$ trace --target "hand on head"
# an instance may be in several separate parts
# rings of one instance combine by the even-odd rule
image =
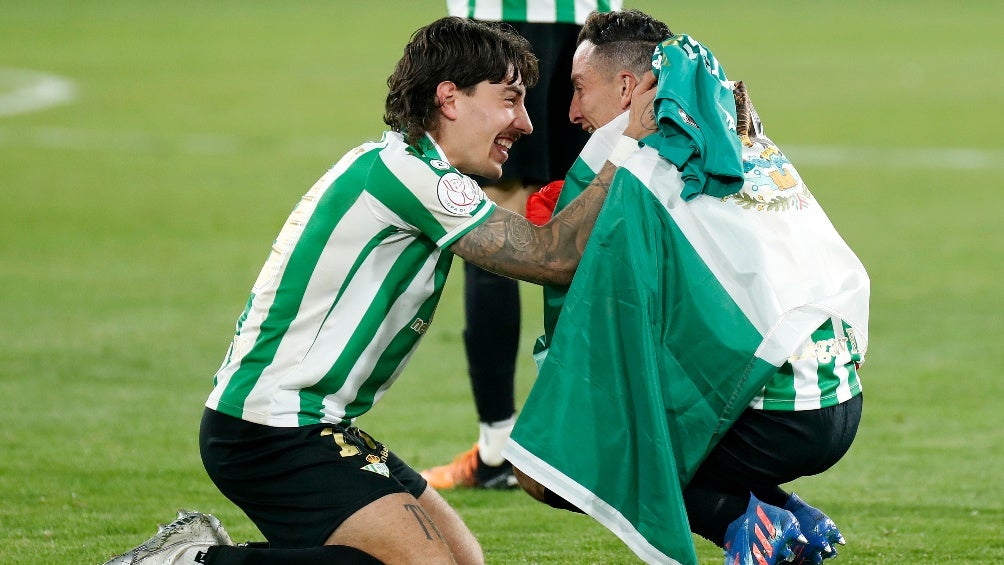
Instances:
[[[623,135],[636,139],[641,139],[658,130],[654,110],[654,102],[657,81],[653,73],[649,70],[640,79],[632,94],[632,100],[629,112],[629,123]]]

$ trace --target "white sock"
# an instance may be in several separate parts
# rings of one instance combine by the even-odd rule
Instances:
[[[516,419],[515,415],[508,419],[499,422],[487,423],[481,422],[479,425],[480,430],[478,444],[479,455],[484,463],[490,466],[498,466],[505,462],[505,460],[502,455],[502,450],[514,426]]]

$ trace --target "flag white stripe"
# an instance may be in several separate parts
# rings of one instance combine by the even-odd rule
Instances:
[[[681,565],[678,561],[664,554],[645,539],[637,530],[632,523],[613,507],[603,501],[586,488],[577,483],[510,439],[503,449],[503,456],[517,468],[544,484],[553,492],[586,513],[607,528],[619,538],[637,555],[647,563],[664,563],[668,565]]]

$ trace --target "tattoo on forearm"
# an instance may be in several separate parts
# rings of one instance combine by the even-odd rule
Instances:
[[[542,284],[567,284],[581,256],[616,167],[607,163],[588,188],[542,228],[535,226],[523,217],[508,210],[497,209],[490,218],[454,243],[452,250],[458,255],[484,269],[509,277]]]
[[[405,504],[404,509],[413,515],[424,532],[428,540],[433,540],[437,539],[441,541],[445,541],[443,537],[431,519],[420,505],[412,504]]]
[[[507,236],[506,243],[514,248],[515,251],[521,252],[532,248],[537,242],[532,224],[520,216],[513,215],[507,219],[505,223]]]

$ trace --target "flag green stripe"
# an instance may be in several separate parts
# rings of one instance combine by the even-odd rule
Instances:
[[[795,389],[794,370],[790,363],[785,363],[772,378],[768,382],[766,386],[770,391],[770,401],[765,403],[764,408],[789,411],[795,410],[796,387]]]
[[[514,441],[593,493],[635,527],[639,535],[670,557],[685,563],[697,563],[679,485],[687,483],[703,459],[777,367],[754,356],[764,337],[725,290],[660,201],[624,168],[616,174],[577,273],[589,273],[588,279],[577,275],[570,288],[546,358],[512,436]],[[560,439],[554,433],[555,422],[560,422]]]

